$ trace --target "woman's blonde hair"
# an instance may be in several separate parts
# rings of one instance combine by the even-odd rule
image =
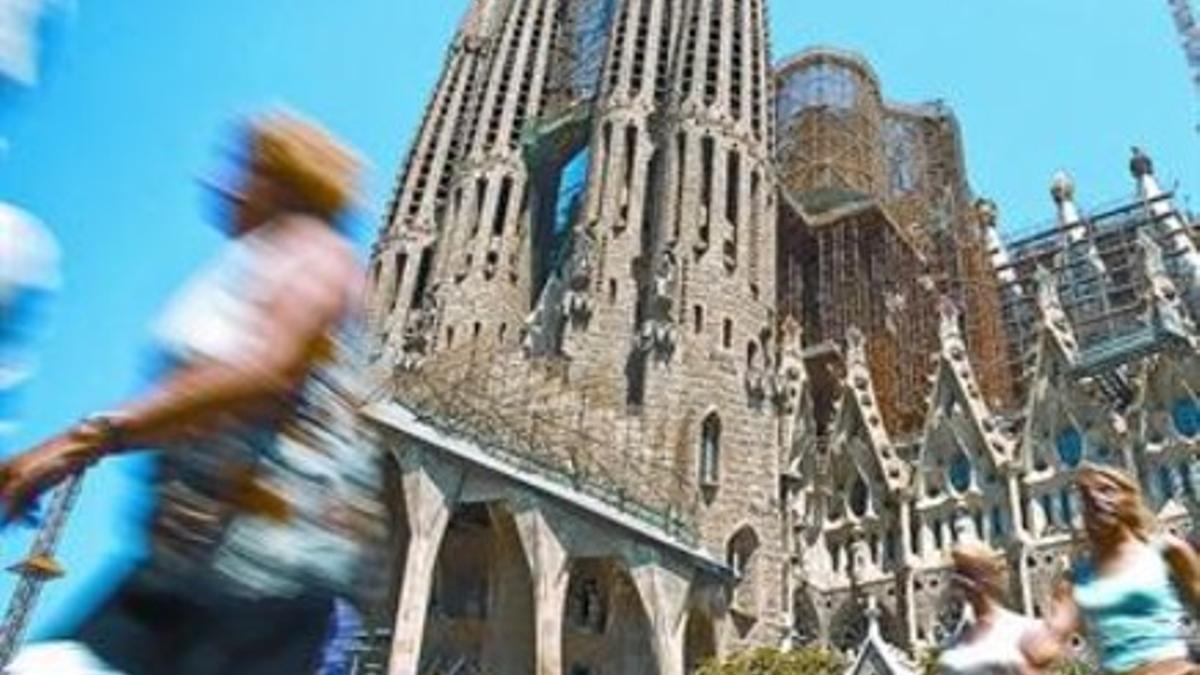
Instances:
[[[981,544],[965,542],[957,545],[951,551],[950,556],[955,570],[964,574],[977,583],[988,597],[1001,602],[1005,596],[1005,567],[1001,558],[994,552]]]
[[[287,189],[291,207],[327,219],[332,219],[357,201],[357,186],[361,164],[356,156],[321,127],[290,112],[276,111],[252,120],[248,126],[246,160],[250,167]]]
[[[1134,505],[1119,515],[1120,519],[1136,537],[1145,541],[1151,539],[1159,529],[1157,519],[1147,506],[1141,486],[1137,480],[1124,471],[1114,467],[1084,461],[1077,470],[1076,482],[1082,485],[1092,483],[1098,478],[1110,482],[1126,493],[1134,498]]]

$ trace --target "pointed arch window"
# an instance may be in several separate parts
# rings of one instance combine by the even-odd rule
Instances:
[[[1071,493],[1068,489],[1064,489],[1059,493],[1060,510],[1064,527],[1070,528],[1074,525],[1075,517],[1075,511]]]
[[[1083,436],[1077,428],[1072,426],[1060,432],[1055,441],[1057,454],[1061,462],[1069,468],[1074,468],[1079,465],[1083,457],[1084,443]]]
[[[715,487],[719,484],[720,472],[721,420],[715,411],[706,416],[702,424],[700,448],[700,482],[703,487]]]
[[[1196,487],[1193,478],[1192,466],[1190,462],[1184,462],[1177,467],[1179,484],[1183,493],[1188,499],[1196,499]]]
[[[728,567],[736,574],[739,579],[746,579],[752,571],[753,558],[759,544],[759,540],[754,530],[747,526],[740,529],[731,537],[727,545],[726,560]]]
[[[990,526],[993,537],[999,537],[1004,535],[1003,517],[999,506],[993,506],[991,510],[990,519],[991,521]]]
[[[950,485],[956,493],[963,493],[970,489],[973,482],[973,469],[970,459],[961,448],[957,448],[950,461],[947,478]]]
[[[1193,438],[1200,434],[1200,406],[1193,398],[1187,398],[1177,401],[1172,407],[1172,419],[1177,431],[1182,435],[1189,438]]]
[[[1040,498],[1041,507],[1043,514],[1046,527],[1052,527],[1055,525],[1054,511],[1052,505],[1052,500],[1050,494],[1042,494]]]
[[[870,494],[868,486],[862,475],[856,472],[848,493],[848,502],[851,512],[856,516],[861,518],[866,515],[869,509],[870,501]]]
[[[1164,500],[1167,500],[1175,497],[1175,486],[1172,474],[1166,463],[1158,466],[1158,475],[1159,489]]]

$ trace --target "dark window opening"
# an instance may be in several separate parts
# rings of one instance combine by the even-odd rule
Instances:
[[[702,165],[701,200],[704,211],[700,234],[701,241],[705,244],[709,244],[709,225],[711,221],[712,194],[714,179],[714,166],[715,140],[711,137],[705,137],[702,141]]]
[[[472,238],[477,234],[481,220],[482,222],[487,186],[487,181],[483,178],[476,179],[476,190],[475,194],[476,202],[476,210],[475,217],[470,225]]]
[[[414,307],[423,306],[425,298],[426,290],[431,272],[432,262],[432,252],[430,247],[427,247],[421,252],[418,264],[417,274],[413,289],[410,305]]]
[[[720,473],[720,449],[721,423],[718,415],[714,412],[706,416],[702,424],[701,435],[701,445],[700,478],[702,486],[715,486],[719,483]]]
[[[512,178],[504,178],[502,182],[498,198],[497,207],[492,229],[492,236],[502,236],[508,215],[509,205],[512,189]]]

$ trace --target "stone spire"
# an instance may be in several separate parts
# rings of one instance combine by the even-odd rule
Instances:
[[[1136,181],[1139,195],[1146,204],[1150,214],[1156,221],[1160,233],[1170,238],[1172,248],[1180,252],[1192,278],[1193,288],[1200,287],[1200,255],[1194,242],[1188,234],[1186,225],[1179,216],[1169,196],[1161,187],[1156,177],[1152,159],[1139,148],[1134,146],[1130,163],[1130,171]]]
[[[1072,243],[1082,240],[1085,236],[1081,215],[1075,200],[1075,184],[1072,178],[1064,171],[1059,171],[1053,176],[1050,193],[1057,207],[1059,227],[1064,230],[1067,243]]]
[[[1016,271],[1011,268],[1011,258],[999,234],[998,221],[999,211],[997,205],[991,199],[981,198],[975,202],[976,212],[984,231],[992,266],[997,272],[997,278],[1006,290],[1017,281]]]

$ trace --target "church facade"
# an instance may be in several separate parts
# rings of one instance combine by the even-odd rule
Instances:
[[[850,652],[869,639],[911,649],[938,641],[957,619],[946,598],[948,551],[959,540],[983,541],[1009,561],[1012,605],[1036,615],[1071,549],[1079,518],[1071,471],[1083,461],[1119,464],[1140,478],[1165,528],[1187,530],[1197,491],[1200,265],[1191,221],[1159,186],[1150,158],[1138,150],[1130,164],[1136,193],[1121,207],[1085,216],[1065,174],[1053,181],[1054,222],[1020,237],[1001,237],[996,206],[970,191],[960,127],[948,106],[888,102],[870,65],[855,54],[819,47],[773,64],[766,0],[474,0],[456,33],[373,250],[370,303],[376,368],[386,376],[388,395],[365,411],[391,458],[395,561],[373,628],[378,673],[475,672],[552,675],[691,672],[701,660],[747,646],[822,644]]]

